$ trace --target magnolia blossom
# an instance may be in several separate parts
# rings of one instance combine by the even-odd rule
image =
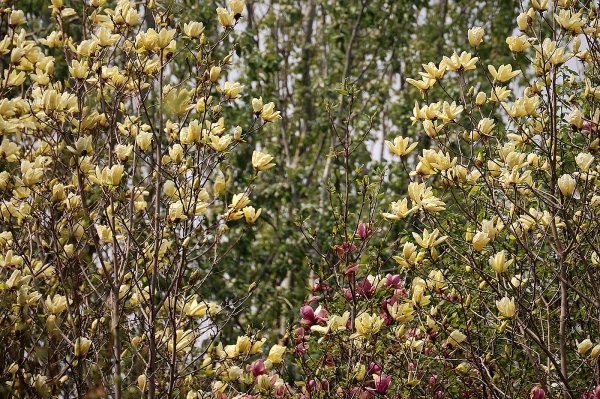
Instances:
[[[286,348],[285,346],[277,345],[273,345],[270,350],[269,353],[268,358],[272,363],[277,364],[281,363],[283,360],[283,355],[285,354]]]
[[[376,314],[370,314],[365,312],[358,316],[355,321],[357,333],[353,335],[357,336],[366,337],[377,333],[380,329],[383,324],[384,319],[380,317]]]
[[[507,261],[506,258],[505,252],[506,251],[502,250],[489,258],[489,263],[492,268],[495,272],[499,274],[504,273],[513,262],[513,258]]]
[[[259,217],[261,213],[262,209],[255,210],[255,208],[251,206],[247,206],[242,209],[242,210],[247,223],[252,224],[256,222],[256,221]]]
[[[394,138],[393,143],[386,140],[385,143],[390,150],[390,151],[399,156],[403,156],[408,154],[417,147],[415,146],[419,143],[415,142],[409,145],[409,138],[405,138],[401,136]]]
[[[578,345],[577,346],[577,351],[580,355],[584,355],[594,346],[590,339],[586,339],[576,344]]]
[[[75,340],[74,352],[76,357],[83,357],[88,351],[92,341],[84,337],[80,337]]]
[[[461,332],[462,331],[455,329],[457,330],[452,330],[447,340],[448,345],[452,346],[456,346],[460,344],[466,340],[467,336]]]
[[[508,64],[509,65],[501,65],[497,70],[493,65],[488,65],[488,69],[495,81],[505,82],[520,74],[521,70],[512,71],[512,65]]]
[[[226,82],[223,91],[227,99],[231,100],[239,97],[239,93],[241,92],[244,87],[245,86],[241,85],[237,82],[233,83],[229,82]]]
[[[217,11],[218,19],[219,23],[226,29],[232,26],[233,24],[234,19],[235,15],[233,12],[229,12],[227,9],[219,7],[216,11]]]
[[[262,171],[267,170],[271,168],[277,164],[271,162],[274,157],[269,154],[254,150],[252,157],[252,162],[253,168],[258,171]]]
[[[510,318],[514,316],[516,310],[514,300],[514,298],[503,297],[501,300],[497,300],[496,303],[497,308],[502,315],[503,316],[507,318]]]
[[[269,122],[273,121],[277,119],[281,119],[280,111],[274,111],[274,104],[275,103],[271,102],[269,103],[264,105],[262,109],[261,117],[264,121]]]
[[[575,191],[576,183],[575,179],[570,175],[568,174],[563,174],[558,180],[558,185],[560,190],[562,194],[566,197],[570,196]]]
[[[480,252],[482,251],[484,247],[490,240],[490,239],[487,233],[481,231],[476,233],[473,237],[472,241],[473,247],[476,251]]]
[[[484,31],[482,27],[475,27],[468,30],[468,38],[469,42],[472,47],[478,47],[481,43],[483,39]]]

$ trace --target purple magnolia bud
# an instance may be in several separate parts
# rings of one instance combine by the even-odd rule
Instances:
[[[583,124],[581,133],[584,134],[589,134],[597,127],[596,124],[590,121],[584,121]]]
[[[256,377],[265,373],[265,365],[263,360],[259,358],[259,360],[254,361],[251,365],[247,366],[247,371],[251,372],[255,377]]]
[[[385,394],[385,393],[389,387],[391,382],[391,376],[386,376],[382,373],[381,375],[375,378],[375,387],[376,391],[380,394]]]
[[[307,305],[308,306],[304,306],[300,309],[300,313],[302,317],[301,323],[304,325],[310,326],[316,323],[317,321],[313,310],[312,307]]]
[[[375,290],[375,288],[370,281],[366,278],[358,285],[356,290],[358,294],[368,299],[371,298]]]
[[[356,232],[359,236],[363,240],[369,236],[372,232],[368,224],[361,222],[358,225]]]
[[[372,362],[369,365],[369,367],[367,373],[368,375],[372,375],[375,374],[380,375],[382,370],[381,366],[376,363]]]
[[[434,375],[430,377],[429,382],[430,385],[432,385],[436,384],[438,376],[439,375],[435,374]]]
[[[390,274],[387,274],[386,277],[386,282],[385,284],[388,288],[390,286],[394,286],[394,287],[399,285],[401,280],[399,274],[394,275]]]
[[[535,386],[537,387],[533,387],[531,391],[532,399],[543,399],[545,396],[545,392],[542,388]]]
[[[600,385],[598,385],[595,390],[595,395],[596,399],[600,399]]]

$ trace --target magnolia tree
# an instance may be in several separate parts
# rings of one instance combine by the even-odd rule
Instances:
[[[252,225],[262,212],[251,205],[253,182],[261,172],[275,166],[270,155],[255,150],[247,169],[246,188],[237,193],[228,191],[228,154],[268,123],[280,118],[273,104],[256,99],[245,106],[239,99],[244,86],[223,78],[232,66],[235,45],[230,37],[244,10],[244,0],[231,0],[228,9],[217,8],[218,32],[204,32],[203,22],[179,21],[173,10],[150,3],[143,7],[125,0],[109,7],[104,0],[81,3],[81,14],[57,0],[50,5],[56,28],[46,37],[39,38],[27,30],[27,14],[11,7],[0,11],[2,79],[0,83],[0,349],[0,397],[190,397],[224,391],[222,374],[245,381],[244,389],[254,390],[254,380],[245,368],[249,356],[261,352],[265,340],[251,330],[232,347],[217,344],[219,330],[240,310],[246,297],[232,298],[226,303],[215,303],[202,287],[209,280],[226,279],[217,266],[238,239],[226,232],[232,223]],[[228,126],[226,116],[231,107],[246,107],[246,126]],[[273,347],[270,362],[281,362],[282,347]],[[175,63],[186,66],[184,76],[172,76]],[[66,26],[80,26],[78,37],[69,36]]]
[[[505,40],[514,57],[514,64],[485,66],[478,57],[478,48],[486,45],[484,29],[476,27],[467,31],[471,50],[459,51],[424,65],[419,79],[406,79],[421,91],[410,119],[430,138],[434,148],[419,149],[407,136],[386,142],[393,162],[401,162],[409,182],[404,193],[386,192],[386,173],[355,165],[356,152],[369,130],[353,128],[352,121],[361,120],[351,105],[362,95],[347,85],[338,92],[348,97],[349,110],[343,120],[331,119],[338,138],[331,154],[341,166],[338,180],[330,183],[330,210],[337,221],[327,235],[315,230],[304,215],[297,221],[318,255],[310,261],[318,278],[290,334],[296,370],[304,376],[299,392],[309,398],[347,397],[476,398],[600,398],[600,224],[599,157],[600,87],[599,42],[600,24],[594,2],[533,0],[517,18],[518,30]],[[492,86],[491,92],[478,91],[480,77]],[[527,85],[519,88],[518,78]]]
[[[17,9],[1,9],[0,171],[0,393],[2,397],[99,397],[276,398],[467,397],[600,398],[599,176],[600,118],[599,25],[596,6],[574,0],[532,1],[517,19],[519,33],[505,40],[515,57],[512,65],[483,65],[477,50],[487,44],[482,28],[468,30],[470,49],[426,64],[420,78],[407,80],[420,90],[411,119],[433,148],[417,148],[416,140],[399,136],[386,143],[393,163],[399,161],[407,181],[405,193],[390,192],[388,182],[399,177],[358,163],[375,122],[357,110],[368,97],[346,82],[338,91],[343,101],[325,104],[335,139],[330,152],[329,199],[312,218],[330,216],[335,222],[330,231],[319,231],[305,213],[296,222],[317,255],[308,257],[315,277],[306,301],[282,342],[263,350],[265,339],[251,326],[233,342],[222,341],[218,332],[242,311],[248,295],[216,304],[206,288],[229,278],[218,266],[240,239],[227,226],[255,224],[261,212],[250,205],[255,179],[274,165],[272,156],[256,150],[237,191],[229,189],[228,155],[269,122],[279,119],[279,112],[259,98],[247,105],[247,125],[228,126],[226,116],[242,103],[243,86],[225,80],[236,50],[232,34],[244,10],[244,0],[230,0],[229,7],[217,9],[218,30],[210,33],[201,22],[180,21],[174,10],[150,2],[144,6],[123,0],[113,7],[100,0],[83,3],[79,12],[56,0],[51,6],[56,26],[44,39],[27,32],[27,15]],[[73,23],[81,25],[79,33],[69,33]]]

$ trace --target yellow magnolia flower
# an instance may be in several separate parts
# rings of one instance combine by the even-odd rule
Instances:
[[[192,330],[183,330],[181,329],[176,331],[175,340],[175,346],[173,343],[173,337],[169,335],[170,336],[164,336],[163,340],[167,342],[167,348],[170,353],[183,351],[187,352],[191,350],[191,346],[192,346],[195,340],[194,334]]]
[[[585,33],[590,33],[595,30],[592,28],[586,29],[582,29],[586,22],[585,19],[581,18],[583,10],[573,14],[571,10],[562,9],[564,10],[560,10],[559,14],[554,14],[554,18],[559,25],[564,29],[574,34],[580,34],[586,31]]]
[[[581,355],[583,355],[589,351],[594,346],[590,339],[586,339],[576,344],[578,345],[577,346],[577,352]]]
[[[252,355],[253,355],[257,353],[262,352],[262,347],[265,342],[266,342],[266,338],[262,338],[262,339],[257,341],[253,344],[249,354]]]
[[[75,343],[74,352],[76,357],[83,357],[88,351],[92,341],[84,337],[80,337],[78,338],[77,338]]]
[[[392,152],[397,155],[401,156],[409,154],[419,143],[415,142],[409,145],[409,138],[405,138],[401,136],[399,136],[394,139],[393,143],[386,140],[385,143],[390,150]]]
[[[468,39],[471,46],[476,48],[480,45],[483,39],[484,32],[483,28],[479,27],[475,27],[468,30]]]
[[[382,214],[385,218],[393,220],[398,220],[406,218],[411,213],[418,209],[418,207],[414,207],[408,210],[408,200],[405,198],[400,201],[392,202],[391,205],[391,213],[384,213]]]
[[[410,321],[414,318],[413,314],[414,310],[410,303],[401,303],[397,302],[392,305],[387,304],[387,310],[391,317],[396,321],[401,323],[405,323]]]
[[[67,297],[57,294],[52,297],[48,296],[45,302],[47,308],[49,312],[56,315],[62,312],[67,309]]]
[[[598,358],[600,355],[600,344],[598,344],[592,349],[591,356],[594,359]]]
[[[260,215],[261,214],[262,208],[255,210],[255,208],[251,206],[247,206],[242,209],[242,211],[247,223],[252,224],[256,222]]]
[[[487,100],[487,97],[485,92],[479,92],[476,97],[476,98],[475,102],[477,106],[481,106],[485,104]]]
[[[498,274],[504,273],[508,268],[514,261],[513,259],[506,261],[506,255],[504,249],[489,258],[489,263],[493,270]]]
[[[285,354],[286,348],[285,346],[277,345],[277,344],[272,346],[269,352],[268,359],[269,360],[274,364],[278,364],[282,362],[283,360],[283,355]]]
[[[199,38],[200,36],[203,32],[205,28],[202,22],[192,22],[188,23],[184,23],[184,28],[183,30],[186,35],[192,38]]]
[[[249,337],[245,336],[241,336],[237,338],[236,347],[238,352],[242,354],[248,354],[252,346],[252,344]]]
[[[125,145],[118,144],[115,148],[115,154],[119,160],[119,161],[123,162],[127,162],[131,153],[133,149],[133,145],[123,146]]]
[[[144,151],[149,148],[152,142],[153,136],[154,135],[150,132],[141,132],[137,134],[136,139],[136,143],[141,150]]]
[[[488,69],[495,81],[505,82],[518,75],[521,73],[521,70],[512,71],[512,65],[508,64],[506,65],[501,65],[497,70],[493,65],[488,65]]]
[[[262,110],[261,117],[264,121],[270,122],[275,120],[277,119],[281,119],[280,111],[278,111],[274,112],[274,104],[275,103],[271,102],[269,103],[264,105]]]
[[[508,37],[505,42],[509,45],[509,49],[513,52],[522,52],[528,48],[531,47],[531,43],[530,43],[525,35],[521,35],[523,36],[515,37]]]
[[[423,69],[427,72],[418,72],[424,79],[422,80],[429,79],[438,80],[442,78],[446,70],[446,66],[440,64],[439,69],[432,61],[427,64],[422,64]]]
[[[436,115],[438,118],[442,119],[444,124],[450,123],[459,116],[464,109],[462,105],[458,105],[454,102],[450,103],[444,101],[441,112],[437,112]]]
[[[511,90],[509,90],[504,87],[493,87],[491,91],[491,93],[489,101],[492,102],[500,102],[507,98],[511,93]]]
[[[479,59],[478,57],[472,58],[471,54],[463,51],[459,57],[455,51],[450,58],[444,56],[442,62],[440,63],[440,67],[444,66],[448,69],[452,71],[465,71],[475,69],[475,65]]]
[[[236,19],[240,17],[242,13],[245,6],[245,1],[243,0],[230,0],[229,3],[230,8]]]
[[[591,166],[594,160],[594,156],[588,153],[580,153],[576,156],[575,160],[577,165],[580,169],[583,172],[587,172]]]
[[[119,34],[112,34],[110,30],[104,27],[100,27],[96,35],[92,35],[98,42],[101,47],[107,47],[111,46],[116,43],[120,36]]]
[[[558,180],[558,185],[561,192],[565,197],[572,195],[575,190],[576,184],[576,182],[574,178],[569,174],[563,174]]]
[[[226,82],[223,91],[225,95],[228,100],[234,99],[239,97],[239,93],[241,92],[244,87],[245,86],[241,85],[237,82],[233,83],[229,82]]]
[[[423,77],[422,80],[415,80],[411,78],[407,78],[406,81],[410,84],[418,88],[423,92],[428,90],[431,89],[436,82],[436,79],[432,79],[427,77]]]
[[[426,187],[424,183],[419,183],[413,182],[409,184],[408,190],[409,196],[412,200],[413,206],[424,209],[431,212],[437,212],[445,209],[445,203],[435,196],[433,194],[432,187]]]
[[[557,42],[553,41],[549,38],[545,38],[541,46],[537,45],[533,46],[540,57],[541,57],[545,60],[549,60],[551,64],[556,65],[562,65],[573,56],[571,53],[565,53],[566,48],[562,47],[557,47]]]
[[[541,1],[536,0],[532,0],[532,4],[534,8],[538,11],[545,11],[549,8],[547,8],[548,2],[550,0],[539,0]]]
[[[443,236],[438,238],[440,231],[436,228],[431,234],[426,228],[423,232],[423,237],[414,232],[412,233],[413,237],[419,246],[420,245],[423,249],[433,248],[438,245],[442,243],[448,239],[448,236]]]
[[[253,110],[255,114],[259,114],[262,110],[263,106],[263,102],[262,97],[258,98],[253,98],[252,100],[252,104]]]
[[[457,329],[458,330],[453,330],[450,334],[447,340],[448,345],[455,347],[457,346],[466,340],[467,336]]]
[[[216,151],[220,152],[225,150],[231,142],[231,136],[228,134],[221,137],[211,134],[209,135],[210,143],[211,147]]]
[[[111,167],[105,167],[101,171],[99,167],[96,167],[95,173],[97,181],[102,185],[117,186],[119,185],[122,179],[124,170],[124,165],[114,165]]]
[[[358,316],[355,321],[355,325],[357,333],[353,334],[353,337],[368,337],[378,332],[383,324],[384,319],[379,316],[375,313],[371,315],[365,312]]]
[[[208,310],[208,306],[204,301],[198,302],[195,297],[194,300],[185,304],[183,308],[183,312],[189,317],[196,318],[204,317]]]
[[[220,74],[222,69],[221,68],[217,66],[213,66],[210,70],[209,74],[209,78],[212,83],[216,82]]]
[[[271,168],[277,164],[271,162],[274,157],[269,154],[254,150],[252,157],[252,162],[253,168],[258,171],[262,171],[267,170]]]
[[[489,243],[490,239],[487,233],[483,232],[477,232],[474,236],[472,241],[473,247],[476,251],[480,252],[484,249],[482,248]]]
[[[424,258],[426,252],[418,251],[418,247],[414,244],[410,242],[406,242],[403,247],[402,256],[393,256],[393,259],[399,264],[408,269],[415,268]]]
[[[497,308],[502,315],[503,316],[507,318],[509,318],[513,317],[516,311],[514,300],[514,298],[503,297],[501,300],[497,300],[496,303]]]
[[[228,28],[232,26],[234,20],[235,14],[232,12],[227,11],[227,9],[219,7],[216,11],[217,11],[218,19],[219,23],[225,28]]]
[[[489,135],[495,126],[495,124],[493,120],[489,118],[482,118],[478,123],[478,129],[480,133],[487,135]]]
[[[240,211],[250,203],[250,199],[246,193],[239,193],[234,195],[228,208],[232,208],[233,210]]]
[[[577,109],[570,112],[567,118],[568,123],[573,126],[574,126],[579,129],[581,129],[583,125],[584,121],[584,116],[582,112]]]

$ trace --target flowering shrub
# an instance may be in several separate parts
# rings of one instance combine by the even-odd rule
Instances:
[[[217,8],[219,32],[207,33],[202,22],[179,21],[170,9],[150,4],[144,8],[125,0],[110,8],[104,0],[92,0],[79,14],[60,0],[51,1],[55,27],[49,35],[36,41],[27,28],[27,15],[19,9],[3,9],[0,13],[2,77],[0,84],[0,332],[0,397],[151,397],[198,396],[197,391],[219,392],[224,388],[213,380],[225,371],[232,380],[252,375],[241,368],[222,368],[234,361],[242,367],[248,356],[261,352],[263,341],[254,334],[239,339],[236,349],[213,345],[221,328],[238,312],[246,298],[233,298],[226,304],[214,303],[204,283],[227,278],[217,275],[219,262],[237,241],[226,230],[239,219],[245,219],[249,229],[262,213],[252,205],[253,180],[274,165],[272,155],[255,151],[245,190],[235,193],[228,192],[228,154],[266,124],[281,118],[273,103],[252,102],[246,126],[229,126],[226,117],[229,109],[240,105],[244,87],[223,77],[232,66],[234,45],[229,38],[244,10],[244,1],[231,0],[229,9]],[[64,26],[75,21],[81,22],[81,38],[70,36]],[[282,349],[273,346],[269,357],[274,364],[281,361]],[[170,75],[179,65],[187,65],[185,77]],[[64,64],[69,74],[63,80],[57,72]]]
[[[244,86],[224,77],[233,64],[232,34],[244,10],[244,0],[230,0],[229,7],[215,10],[220,30],[209,33],[201,22],[180,21],[171,9],[149,3],[145,8],[124,0],[111,7],[101,0],[83,4],[82,14],[56,0],[51,5],[56,28],[43,39],[27,32],[27,15],[17,9],[1,9],[0,156],[0,343],[0,392],[3,397],[96,397],[279,398],[463,397],[600,398],[600,311],[598,219],[600,133],[597,7],[574,0],[536,1],[516,19],[520,33],[505,39],[516,63],[484,66],[477,49],[486,45],[486,30],[476,26],[467,33],[471,51],[458,51],[423,66],[420,79],[406,79],[421,92],[411,118],[433,148],[422,148],[410,137],[395,137],[386,143],[393,163],[399,159],[409,182],[404,193],[389,192],[386,170],[369,170],[356,162],[374,125],[372,117],[355,130],[357,89],[346,82],[338,92],[345,101],[326,105],[335,137],[329,157],[335,160],[336,176],[328,183],[331,232],[318,231],[302,213],[296,221],[317,256],[309,260],[315,276],[309,296],[280,344],[268,345],[260,330],[250,327],[232,343],[219,337],[225,325],[238,315],[257,285],[250,285],[247,296],[216,303],[208,288],[231,277],[220,273],[219,264],[240,240],[227,226],[252,226],[262,214],[251,202],[254,180],[278,163],[266,151],[254,151],[244,181],[231,190],[227,158],[249,137],[281,117],[274,104],[252,99],[246,126],[228,125],[229,110],[242,105]],[[81,38],[70,35],[65,27],[69,21],[81,21]],[[484,93],[474,76],[485,76],[492,90]],[[523,91],[515,81],[528,82]],[[171,76],[183,68],[185,76]]]
[[[298,222],[319,256],[311,263],[318,278],[290,336],[297,365],[305,377],[301,390],[306,397],[431,397],[436,398],[479,397],[599,397],[600,316],[598,216],[600,202],[598,152],[599,142],[597,9],[593,2],[532,0],[531,7],[516,19],[520,33],[505,40],[516,60],[514,65],[482,65],[477,49],[486,43],[485,31],[477,26],[467,32],[472,51],[459,51],[423,66],[420,79],[406,79],[421,92],[422,101],[416,101],[411,118],[435,145],[421,150],[407,137],[397,137],[386,143],[394,163],[399,157],[410,181],[404,193],[385,192],[385,171],[368,172],[353,165],[357,147],[369,132],[358,134],[348,123],[340,128],[335,125],[338,146],[332,154],[345,167],[339,184],[331,186],[330,202],[336,223],[329,236],[320,235],[306,218]],[[490,92],[478,92],[479,83],[470,76],[475,69],[493,86]],[[359,92],[347,85],[341,91],[352,105]],[[528,83],[524,91],[512,82],[518,76]],[[344,121],[351,121],[355,112],[351,106]],[[456,98],[446,87],[458,87]]]

